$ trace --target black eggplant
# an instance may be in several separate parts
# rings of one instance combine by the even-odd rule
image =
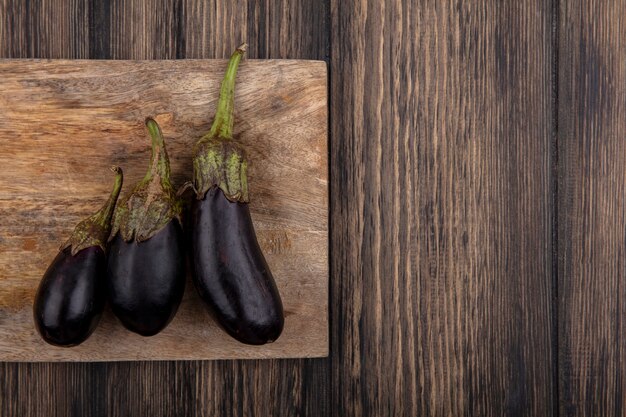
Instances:
[[[221,88],[217,112],[210,131],[199,140],[194,149],[194,186],[196,193],[191,210],[191,230],[193,281],[200,295],[217,321],[227,333],[242,343],[258,345],[274,341],[280,336],[284,325],[283,306],[276,284],[258,243],[248,207],[247,160],[244,150],[233,139],[233,126],[234,90],[237,68],[245,50],[244,44],[232,54]]]
[[[143,180],[137,184],[131,194],[120,201],[114,214],[107,271],[107,285],[109,300],[113,311],[127,329],[144,336],[152,336],[164,329],[174,317],[182,298],[185,284],[185,266],[184,243],[180,217],[182,209],[182,202],[175,192],[170,181],[170,167],[162,133],[156,121],[150,118],[145,121],[152,140],[152,155],[150,167]]]
[[[50,344],[65,347],[75,346],[86,340],[96,328],[104,308],[106,295],[105,279],[106,263],[106,243],[111,227],[111,219],[122,184],[123,178],[122,170],[118,167],[113,167],[116,176],[113,190],[107,202],[100,210],[77,225],[69,239],[63,246],[43,276],[36,295],[33,308],[36,328],[43,339]]]

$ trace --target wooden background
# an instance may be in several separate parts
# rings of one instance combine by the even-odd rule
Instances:
[[[622,343],[626,329],[626,201],[626,0],[599,1],[569,0],[442,1],[428,0],[241,0],[220,2],[195,0],[46,0],[0,0],[0,57],[97,58],[225,58],[240,41],[248,40],[251,58],[328,59],[330,71],[330,355],[329,359],[93,364],[0,364],[0,408],[2,415],[117,416],[613,416],[626,415],[626,353]]]

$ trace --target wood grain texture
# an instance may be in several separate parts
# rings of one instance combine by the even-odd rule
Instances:
[[[90,49],[88,32],[95,22],[86,2],[79,0],[51,1],[34,0],[30,1],[16,0],[0,0],[0,49],[3,58],[86,58]]]
[[[313,61],[244,61],[237,78],[235,135],[250,157],[249,177],[252,215],[259,241],[275,277],[285,309],[285,329],[277,342],[260,347],[242,345],[220,330],[208,316],[190,281],[182,304],[172,323],[157,336],[146,338],[128,332],[108,313],[88,341],[73,349],[55,348],[44,343],[36,333],[32,319],[32,304],[39,280],[76,223],[96,211],[106,198],[112,177],[106,168],[112,164],[124,167],[126,181],[121,194],[127,193],[145,174],[150,152],[143,121],[147,115],[155,116],[166,136],[175,187],[191,179],[192,146],[209,128],[227,61],[54,61],[0,60],[0,138],[0,161],[4,174],[0,179],[0,237],[0,360],[37,361],[71,360],[78,361],[254,358],[327,356],[328,349],[327,303],[328,299],[327,163],[326,63]]]
[[[560,405],[561,416],[623,416],[626,412],[626,352],[623,341],[626,336],[626,216],[625,184],[626,176],[626,0],[592,3],[576,0],[561,2],[559,33],[559,176],[558,222],[559,226],[559,331]]]
[[[332,362],[332,402],[336,416],[549,416],[552,411],[550,323],[551,253],[551,173],[550,169],[551,121],[551,5],[542,1],[479,2],[333,1],[332,8],[331,123],[331,210]]]
[[[328,1],[292,0],[242,0],[218,2],[205,2],[197,0],[183,0],[184,22],[183,34],[186,58],[207,58],[227,56],[231,53],[229,45],[241,43],[243,38],[249,43],[248,56],[262,58],[279,58],[296,57],[302,59],[324,59],[328,53],[327,27]]]
[[[2,416],[159,416],[241,416],[245,415],[322,416],[330,414],[328,372],[329,361],[325,359],[194,362],[136,362],[85,364],[0,364],[0,408]],[[267,39],[279,24],[277,18],[290,22],[276,44],[248,49],[248,57],[255,58],[292,58],[320,59],[326,57],[328,47],[327,34],[327,7],[325,2],[285,1],[274,2],[224,2],[187,1],[179,11],[191,10],[205,4],[214,9],[232,3],[235,7],[226,9],[218,15],[207,15],[202,33],[191,22],[191,14],[183,13],[186,21],[176,33],[179,44],[185,45],[185,38],[196,32],[194,58],[227,58],[231,51],[240,41],[240,28],[244,27],[260,39]],[[75,38],[82,40],[90,39],[87,52],[70,51],[57,58],[84,58],[83,52],[90,58],[112,58],[112,50],[121,58],[151,45],[157,51],[171,50],[156,41],[153,27],[139,31],[134,27],[144,25],[143,19],[126,20],[123,27],[112,21],[116,11],[126,3],[156,5],[153,1],[86,1],[90,25],[84,26],[75,18],[48,34],[48,43],[56,47],[66,43],[61,33],[73,27],[80,29]],[[41,42],[41,35],[35,27],[25,24],[26,15],[34,15],[41,20],[46,18],[38,9],[24,10],[21,2],[4,0],[0,9],[0,25],[11,24],[12,32],[24,33],[19,41],[2,43],[0,57],[35,57],[28,46],[31,42]],[[48,0],[49,7],[74,13],[81,7],[66,0]],[[177,2],[161,3],[162,13],[172,12]],[[49,57],[53,51],[53,47],[41,49],[38,57]],[[302,19],[295,19],[291,14],[294,10],[303,14]],[[248,9],[256,9],[258,4],[259,14],[246,13]],[[287,48],[291,55],[281,55],[281,48]],[[291,36],[295,33],[311,34],[307,36]],[[184,58],[186,49],[182,49],[179,58]],[[127,36],[132,32],[141,36]]]
[[[325,58],[332,46],[331,69],[331,359],[87,364],[0,364],[0,414],[9,416],[244,415],[324,416],[329,415],[556,415],[623,415],[623,326],[624,224],[624,105],[624,1],[586,3],[580,0],[497,2],[373,1],[238,0],[231,2],[189,0],[31,1],[0,0],[0,57],[123,58],[226,58],[233,46],[247,37],[250,58]],[[549,288],[550,261],[557,262],[559,390],[550,385],[549,343]],[[550,203],[550,148],[551,114],[558,113],[558,177],[556,205]],[[558,101],[551,107],[550,65],[558,72]],[[551,51],[550,21],[558,21],[558,58]],[[560,406],[553,414],[549,404],[551,395]],[[556,216],[557,242],[549,234]],[[556,17],[549,3],[559,4]]]

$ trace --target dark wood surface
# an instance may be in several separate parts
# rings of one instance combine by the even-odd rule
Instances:
[[[625,197],[626,183],[626,1],[603,2],[592,4],[583,0],[561,2],[559,29],[559,108],[558,117],[559,179],[558,201],[559,271],[559,361],[561,416],[626,416],[626,351],[624,341],[626,334],[626,205]]]
[[[332,10],[331,101],[331,211],[333,222],[331,246],[333,300],[331,406],[337,415],[442,416],[546,416],[552,411],[550,324],[551,240],[550,154],[551,110],[551,9],[544,1],[502,2],[428,2],[338,1]]]
[[[625,31],[626,0],[607,1],[596,7],[581,0],[455,1],[362,0],[208,2],[193,0],[83,2],[76,0],[0,0],[0,57],[103,58],[223,58],[244,38],[251,44],[249,57],[328,59],[330,71],[330,289],[331,353],[328,359],[300,360],[0,365],[0,411],[2,415],[143,416],[553,416],[622,415],[624,353],[621,348],[625,243],[624,165]]]

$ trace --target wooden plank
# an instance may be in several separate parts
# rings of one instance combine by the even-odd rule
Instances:
[[[88,32],[90,27],[95,27],[95,22],[89,8],[84,1],[78,0],[34,1],[12,0],[0,0],[0,49],[2,58],[62,58],[66,57],[83,58],[87,57],[90,48]]]
[[[277,342],[260,347],[242,345],[220,330],[207,314],[190,281],[182,304],[171,325],[158,335],[147,339],[127,331],[108,313],[93,336],[74,349],[50,347],[41,340],[32,323],[32,302],[41,276],[77,222],[94,212],[104,202],[112,179],[106,168],[112,164],[123,166],[126,180],[122,193],[127,192],[144,176],[150,151],[143,123],[145,116],[153,114],[165,133],[173,171],[173,183],[179,185],[190,179],[193,143],[210,128],[210,110],[215,108],[226,61],[52,61],[0,60],[0,138],[0,165],[5,173],[0,179],[0,237],[0,360],[35,361],[86,361],[306,357],[326,356],[328,349],[327,304],[328,297],[327,162],[326,64],[314,61],[245,61],[238,75],[236,135],[250,156],[251,211],[261,246],[274,273],[285,309],[285,329]]]
[[[559,283],[559,326],[560,416],[617,416],[626,413],[625,395],[626,383],[626,352],[622,343],[626,335],[626,284],[626,201],[624,195],[626,180],[626,18],[626,0],[593,3],[577,0],[560,1],[559,32],[559,106],[558,121],[559,177],[558,189]]]
[[[112,0],[108,2],[108,7],[105,12],[109,14],[109,46],[110,58],[117,59],[161,59],[184,58],[185,22],[185,16],[184,12],[185,2],[181,0],[161,0],[139,1]],[[92,2],[93,6],[97,6],[97,2]]]
[[[332,394],[333,416],[549,416],[552,411],[550,327],[551,265],[551,11],[549,2],[536,0],[497,2],[332,1],[331,132],[331,264],[332,288]]]
[[[185,0],[183,8],[185,17],[184,42],[185,57],[190,58],[226,57],[231,53],[232,45],[238,45],[245,39],[249,45],[248,53],[249,57],[268,58],[278,58],[323,59],[327,57],[328,41],[327,23],[328,9],[328,1],[290,0],[269,0],[210,2],[195,0]]]

